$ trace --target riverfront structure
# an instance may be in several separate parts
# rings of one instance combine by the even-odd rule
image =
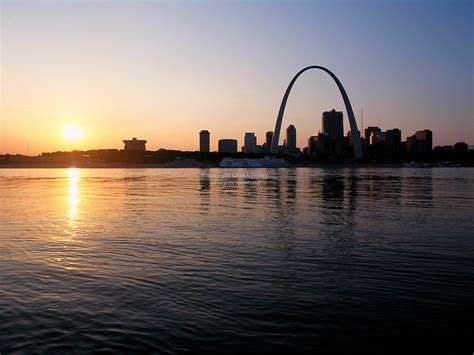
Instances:
[[[414,151],[418,153],[423,153],[430,152],[432,149],[432,141],[433,137],[432,135],[432,131],[428,129],[424,129],[426,130],[417,131],[414,136],[415,138],[415,147]]]
[[[343,112],[338,112],[334,110],[323,112],[322,117],[322,128],[323,132],[327,133],[328,137],[335,139],[342,139],[343,135]]]
[[[381,129],[379,127],[375,126],[369,126],[365,129],[364,134],[364,135],[366,142],[370,142],[370,138],[373,132],[381,132]]]
[[[246,153],[256,153],[257,149],[257,145],[256,138],[255,134],[252,132],[248,133],[245,133],[244,139],[244,143],[243,152]]]
[[[235,139],[220,139],[218,142],[218,152],[221,153],[237,153],[238,148],[237,147],[237,140]]]
[[[299,71],[293,78],[287,88],[281,103],[276,122],[273,140],[272,139],[271,153],[276,154],[278,151],[279,136],[284,113],[287,101],[292,88],[299,76],[304,72],[311,69],[319,69],[329,74],[336,83],[343,99],[349,120],[352,134],[353,148],[355,159],[362,159],[363,155],[361,143],[355,118],[350,101],[344,88],[338,78],[327,68],[320,66],[309,66]]]
[[[385,144],[384,148],[385,152],[390,153],[399,153],[401,150],[401,130],[397,128],[393,128],[395,129],[387,130],[385,133]]]
[[[287,148],[289,152],[294,152],[297,150],[296,135],[296,129],[294,125],[290,125],[287,129],[287,136],[286,140]]]
[[[146,151],[146,146],[147,140],[139,140],[135,137],[130,140],[123,140],[124,146],[124,150],[127,151]]]
[[[273,131],[267,131],[266,134],[266,141],[265,143],[268,150],[269,152],[272,143],[273,135]]]
[[[200,138],[200,152],[206,153],[210,152],[210,132],[207,130],[203,130],[199,132]]]

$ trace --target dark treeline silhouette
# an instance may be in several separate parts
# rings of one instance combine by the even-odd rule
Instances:
[[[130,151],[114,149],[96,149],[98,150],[74,151],[62,151],[43,153],[37,156],[13,155],[0,155],[0,166],[17,165],[62,166],[67,165],[100,166],[134,164],[167,164],[172,163],[188,165],[193,162],[216,167],[222,159],[227,157],[238,158],[264,158],[266,153],[229,153],[186,151],[161,149],[156,151]],[[469,150],[454,146],[436,147],[429,152],[417,153],[403,151],[399,152],[386,152],[381,146],[370,146],[365,148],[363,163],[400,164],[410,162],[416,162],[443,165],[453,164],[467,166],[474,166],[474,150]],[[306,150],[297,154],[283,154],[277,155],[286,159],[291,163],[301,165],[328,164],[342,164],[354,162],[352,147],[345,143],[341,154],[332,154],[330,149],[326,155],[310,156]]]
[[[132,151],[113,149],[100,149],[83,151],[78,150],[72,151],[62,151],[43,153],[37,156],[13,155],[8,154],[4,155],[0,155],[0,165],[30,165],[55,166],[70,165],[74,164],[79,165],[102,165],[125,164],[164,164],[173,162],[192,161],[217,165],[224,157],[243,158],[247,157],[256,158],[264,157],[265,154],[227,153],[223,153],[211,152],[205,153],[194,151],[185,151],[161,149],[157,151]]]

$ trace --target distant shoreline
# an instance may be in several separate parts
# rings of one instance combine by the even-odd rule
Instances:
[[[446,168],[441,166],[419,167],[404,167],[403,164],[387,163],[361,163],[359,164],[331,164],[307,165],[297,164],[286,167],[220,167],[215,165],[205,166],[178,166],[180,165],[173,166],[165,164],[119,164],[97,165],[43,165],[39,164],[31,165],[14,164],[10,165],[0,165],[0,169],[66,169],[70,168],[87,169],[280,169],[303,168],[417,168]],[[468,168],[471,166],[447,166],[453,168]]]

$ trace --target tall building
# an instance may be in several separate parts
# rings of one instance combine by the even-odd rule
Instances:
[[[329,153],[334,151],[331,146],[333,146],[334,140],[329,138],[327,134],[323,133],[318,133],[317,140],[317,155],[320,156],[325,156]]]
[[[317,148],[318,136],[316,135],[312,135],[308,140],[308,154],[311,158],[312,157],[316,156],[317,152]]]
[[[365,135],[364,135],[366,142],[370,143],[370,137],[373,132],[381,132],[381,129],[379,127],[375,126],[368,126],[365,130]]]
[[[287,135],[286,142],[289,152],[293,152],[297,150],[296,143],[296,129],[294,125],[290,125],[287,129]]]
[[[458,142],[454,144],[454,152],[459,153],[466,153],[468,150],[468,145],[464,142]]]
[[[415,140],[415,136],[409,136],[408,138],[407,136],[406,145],[405,143],[406,152],[411,153],[415,152],[414,151]]]
[[[427,129],[426,129],[421,131],[417,131],[415,134],[415,142],[414,151],[417,153],[424,153],[431,152],[432,150],[432,131]]]
[[[207,153],[205,152],[210,152],[210,132],[207,130],[201,130],[199,134],[200,136],[200,152]]]
[[[385,133],[381,131],[372,131],[370,137],[370,145],[373,145],[386,142],[385,141]]]
[[[273,131],[267,131],[266,134],[266,142],[265,142],[267,147],[269,148],[267,149],[270,149],[273,137]]]
[[[249,133],[245,133],[244,140],[244,150],[243,148],[244,153],[256,153],[257,143],[256,137],[254,133],[252,132],[247,132]]]
[[[135,137],[131,139],[133,140],[123,140],[124,146],[124,150],[127,151],[146,151],[146,146],[147,140],[139,140]]]
[[[233,139],[220,139],[218,142],[218,149],[219,153],[237,153],[237,140]]]
[[[406,146],[406,151],[410,153],[422,153],[420,154],[428,153],[432,151],[432,131],[427,129],[421,131],[417,131],[413,136],[407,137]]]
[[[397,153],[401,151],[401,130],[397,128],[393,128],[395,129],[387,130],[385,133],[385,142],[384,149],[386,152],[393,153]]]
[[[322,117],[322,131],[327,134],[328,138],[337,139],[342,139],[343,135],[343,113],[336,111],[334,109],[330,111],[323,112]]]
[[[327,148],[331,148],[329,143],[334,143],[334,139],[330,139],[326,133],[318,133],[318,135],[312,136],[309,138],[308,145],[308,152],[310,157],[314,157],[319,156],[317,157],[327,156],[329,152]]]
[[[271,131],[267,131],[266,134],[266,139],[262,146],[261,145],[261,149],[263,153],[268,153],[270,152],[271,144],[273,137],[273,132]],[[257,149],[258,151],[258,148]]]

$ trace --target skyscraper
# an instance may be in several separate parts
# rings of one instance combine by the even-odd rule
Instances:
[[[247,132],[249,133],[245,133],[244,140],[244,153],[255,153],[256,151],[256,147],[257,143],[255,134],[252,132]]]
[[[368,126],[365,130],[365,139],[368,144],[370,141],[370,137],[373,132],[381,132],[381,129],[379,127],[375,126]]]
[[[414,151],[417,153],[424,153],[431,152],[432,150],[432,131],[427,129],[426,129],[421,131],[417,131],[415,134],[415,142]]]
[[[401,133],[400,129],[396,128],[392,129],[385,132],[385,142],[384,149],[386,152],[393,153],[397,153],[401,151]]]
[[[322,117],[322,131],[327,134],[328,138],[337,139],[342,139],[343,135],[343,113],[336,111],[334,109],[330,111],[323,112]]]
[[[381,131],[372,131],[370,137],[370,145],[374,145],[385,142],[385,133]]]
[[[312,135],[308,140],[308,154],[311,158],[312,157],[316,156],[317,152],[318,135]]]
[[[270,149],[273,137],[273,131],[267,131],[266,134],[266,147],[267,145],[268,149]]]
[[[199,132],[200,138],[200,152],[210,152],[210,132],[206,130],[203,130]]]
[[[421,131],[417,131],[413,136],[407,137],[406,146],[406,151],[412,153],[428,153],[432,151],[432,131],[427,129]]]
[[[296,143],[296,129],[294,125],[290,125],[287,129],[287,135],[286,142],[289,152],[293,152],[297,150]]]

